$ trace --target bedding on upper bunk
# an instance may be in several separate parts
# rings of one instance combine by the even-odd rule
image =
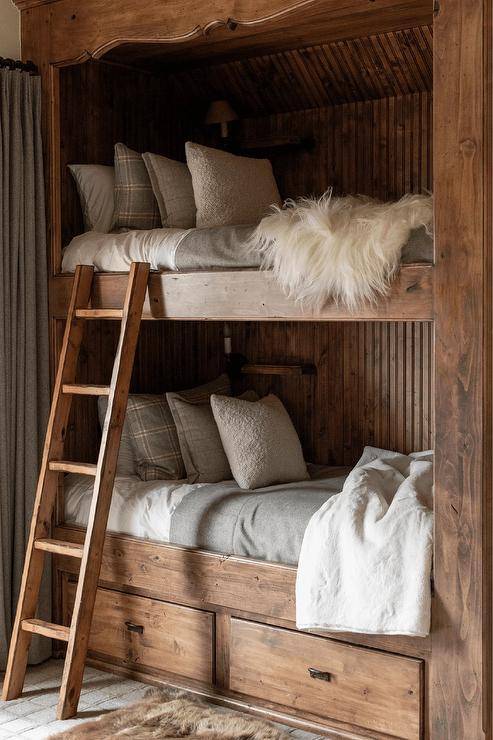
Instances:
[[[248,242],[253,230],[253,226],[241,225],[189,229],[167,228],[147,230],[134,230],[118,233],[105,234],[94,232],[88,232],[74,238],[63,252],[62,265],[62,272],[74,272],[77,264],[86,264],[94,266],[96,270],[104,272],[128,272],[130,266],[133,261],[149,262],[152,270],[165,270],[180,271],[216,268],[258,268],[260,263],[259,257],[248,248]]]
[[[143,481],[135,476],[118,476],[115,481],[108,523],[108,530],[159,542],[166,542],[204,549],[215,552],[290,564],[297,564],[305,529],[312,515],[332,496],[341,491],[345,478],[340,468],[310,466],[311,480],[267,487],[248,492],[241,490],[233,480],[214,484],[189,484],[182,481]],[[86,476],[71,474],[65,477],[65,522],[86,527],[92,498],[92,483]]]
[[[255,227],[249,225],[186,229],[166,228],[147,230],[137,230],[106,234],[92,231],[76,236],[63,251],[62,272],[74,272],[77,264],[87,264],[102,272],[127,272],[133,260],[149,262],[152,270],[167,270],[178,271],[215,269],[260,268],[261,254],[250,249],[249,242]],[[412,230],[402,250],[401,260],[402,264],[433,261],[433,240],[423,227]]]
[[[262,267],[273,270],[276,280],[287,295],[307,306],[320,309],[329,301],[343,304],[351,311],[357,310],[359,306],[387,295],[402,259],[402,251],[413,229],[421,228],[431,235],[433,216],[432,196],[408,194],[394,202],[383,202],[364,196],[334,197],[330,188],[322,197],[286,201],[283,208],[273,207],[271,214],[263,218],[252,236],[251,243],[263,256]]]

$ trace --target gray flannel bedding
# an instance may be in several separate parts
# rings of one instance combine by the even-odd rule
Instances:
[[[346,476],[341,474],[340,468],[331,473],[330,469],[315,470],[311,467],[312,480],[263,488],[252,491],[243,491],[232,481],[205,485],[183,498],[171,517],[170,542],[217,552],[288,564],[297,564],[305,529],[312,515],[333,495],[341,491]]]
[[[78,264],[88,264],[103,272],[126,272],[132,261],[149,261],[152,270],[176,270],[181,271],[214,269],[259,268],[260,256],[247,247],[247,243],[254,227],[250,225],[238,225],[184,230],[170,228],[102,234],[95,232],[88,232],[74,238],[64,250],[62,264],[62,272],[73,272]],[[433,240],[423,228],[412,230],[410,238],[402,251],[402,263],[433,262]]]

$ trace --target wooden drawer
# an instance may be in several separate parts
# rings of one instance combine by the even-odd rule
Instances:
[[[415,739],[420,737],[422,661],[347,645],[319,637],[232,618],[230,664],[230,689],[235,691],[311,714],[348,723],[400,738]]]
[[[213,684],[213,654],[214,617],[211,613],[171,604],[153,599],[136,596],[99,588],[97,595],[89,645],[90,650],[136,667],[156,669]],[[75,595],[76,584],[65,582],[64,613],[68,624]]]

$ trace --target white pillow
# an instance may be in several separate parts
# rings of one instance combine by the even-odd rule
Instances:
[[[194,228],[196,221],[196,209],[191,174],[186,164],[163,156],[145,152],[142,156],[149,175],[155,197],[157,201],[163,227]]]
[[[114,167],[101,165],[79,165],[75,164],[68,167],[76,183],[83,214],[85,231],[94,231],[102,233],[109,233],[113,227],[114,217]]]
[[[256,402],[252,402],[218,395],[211,395],[211,405],[224,449],[233,475],[241,489],[253,489],[280,483],[308,480],[309,476],[298,435],[282,402],[275,395],[271,394]]]
[[[225,225],[249,224],[260,220],[268,211],[272,204],[281,205],[281,199],[269,160],[241,157],[219,150],[188,142],[185,146],[188,166],[191,174],[196,207],[196,227],[211,227]]]
[[[136,459],[131,440],[131,435],[127,419],[126,418],[123,427],[117,464],[116,474],[120,476],[133,476],[137,475],[137,466]],[[101,395],[98,399],[98,414],[101,430],[104,424],[108,402],[108,397]]]

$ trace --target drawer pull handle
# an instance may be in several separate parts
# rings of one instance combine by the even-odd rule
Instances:
[[[311,667],[307,669],[311,678],[325,681],[330,682],[332,677],[331,672],[322,671]]]
[[[130,621],[126,621],[125,624],[128,630],[139,634],[143,634],[145,628],[141,625],[136,624]]]

